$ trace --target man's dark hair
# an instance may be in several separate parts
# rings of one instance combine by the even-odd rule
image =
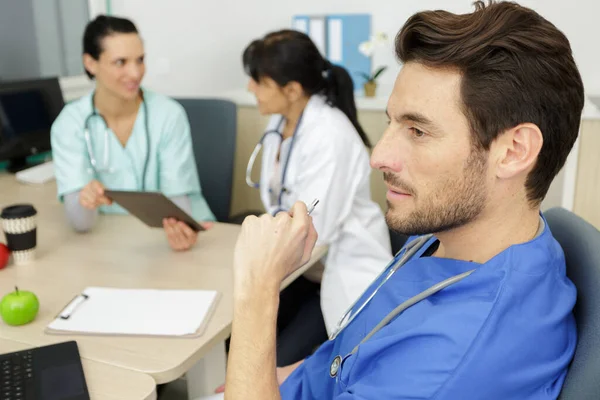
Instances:
[[[489,150],[491,143],[503,132],[522,123],[535,123],[543,134],[543,145],[535,166],[528,176],[525,184],[528,200],[535,206],[539,205],[545,196],[552,181],[562,167],[577,137],[584,103],[584,90],[581,77],[573,57],[569,41],[554,25],[532,10],[511,2],[489,2],[476,1],[474,13],[458,15],[445,11],[430,11],[417,13],[410,18],[396,37],[396,55],[403,63],[414,62],[436,68],[455,68],[462,74],[461,97],[463,109],[473,134],[473,144],[480,149]]]

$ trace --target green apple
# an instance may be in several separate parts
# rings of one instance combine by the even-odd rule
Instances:
[[[15,292],[12,292],[5,295],[0,302],[0,315],[6,324],[15,326],[27,324],[35,319],[39,309],[39,301],[34,293],[27,291],[20,291],[15,286]]]

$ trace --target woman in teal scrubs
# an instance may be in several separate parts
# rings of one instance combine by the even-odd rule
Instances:
[[[69,222],[78,231],[87,231],[92,228],[98,213],[126,213],[123,209],[109,200],[104,194],[104,189],[140,191],[161,191],[200,222],[215,221],[214,216],[202,195],[193,152],[189,122],[182,106],[174,100],[140,87],[145,72],[143,43],[134,24],[130,20],[100,15],[86,26],[83,42],[83,62],[87,75],[97,83],[93,92],[67,105],[51,127],[52,147],[59,199],[64,202]],[[188,250],[196,242],[197,234],[181,221],[165,220],[164,227],[170,246],[175,250]]]

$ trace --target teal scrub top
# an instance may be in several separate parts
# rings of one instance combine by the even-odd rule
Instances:
[[[66,194],[80,190],[95,178],[107,188],[115,190],[141,191],[144,165],[148,159],[144,191],[160,191],[168,197],[188,196],[191,202],[193,218],[200,221],[214,221],[215,217],[203,197],[193,151],[189,122],[183,106],[172,99],[145,89],[143,93],[145,105],[140,106],[131,136],[125,146],[121,144],[113,131],[107,128],[100,116],[94,116],[88,120],[89,144],[84,134],[86,120],[92,113],[92,93],[85,96],[66,105],[52,125],[51,134],[51,143],[59,200]],[[108,206],[101,206],[100,213],[127,213],[120,206],[115,204]],[[89,146],[96,161],[97,169],[92,168],[89,151]],[[146,132],[146,109],[149,132]],[[149,153],[147,149],[148,137],[150,146]]]

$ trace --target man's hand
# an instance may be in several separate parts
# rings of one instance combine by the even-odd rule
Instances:
[[[100,182],[96,180],[92,180],[80,191],[79,196],[79,201],[82,206],[87,209],[93,210],[102,205],[109,205],[113,203],[109,198],[104,195],[105,188]]]
[[[170,247],[176,251],[182,251],[190,249],[195,244],[197,240],[198,233],[193,230],[185,223],[172,218],[163,220],[163,225]],[[205,229],[210,229],[213,225],[211,222],[200,223]]]
[[[234,309],[231,340],[227,371],[225,400],[255,399],[272,400],[281,400],[279,389],[280,378],[276,372],[276,327],[279,293],[282,280],[309,260],[317,239],[317,233],[304,203],[297,202],[290,213],[280,213],[276,216],[264,215],[258,218],[253,216],[249,217],[244,221],[234,252]]]
[[[234,254],[234,292],[239,291],[244,292],[251,287],[255,290],[263,290],[264,285],[269,285],[269,288],[279,292],[279,287],[283,279],[309,261],[318,236],[304,203],[298,201],[289,213],[281,212],[274,217],[266,214],[259,217],[253,216],[247,217],[243,224],[236,246]]]

